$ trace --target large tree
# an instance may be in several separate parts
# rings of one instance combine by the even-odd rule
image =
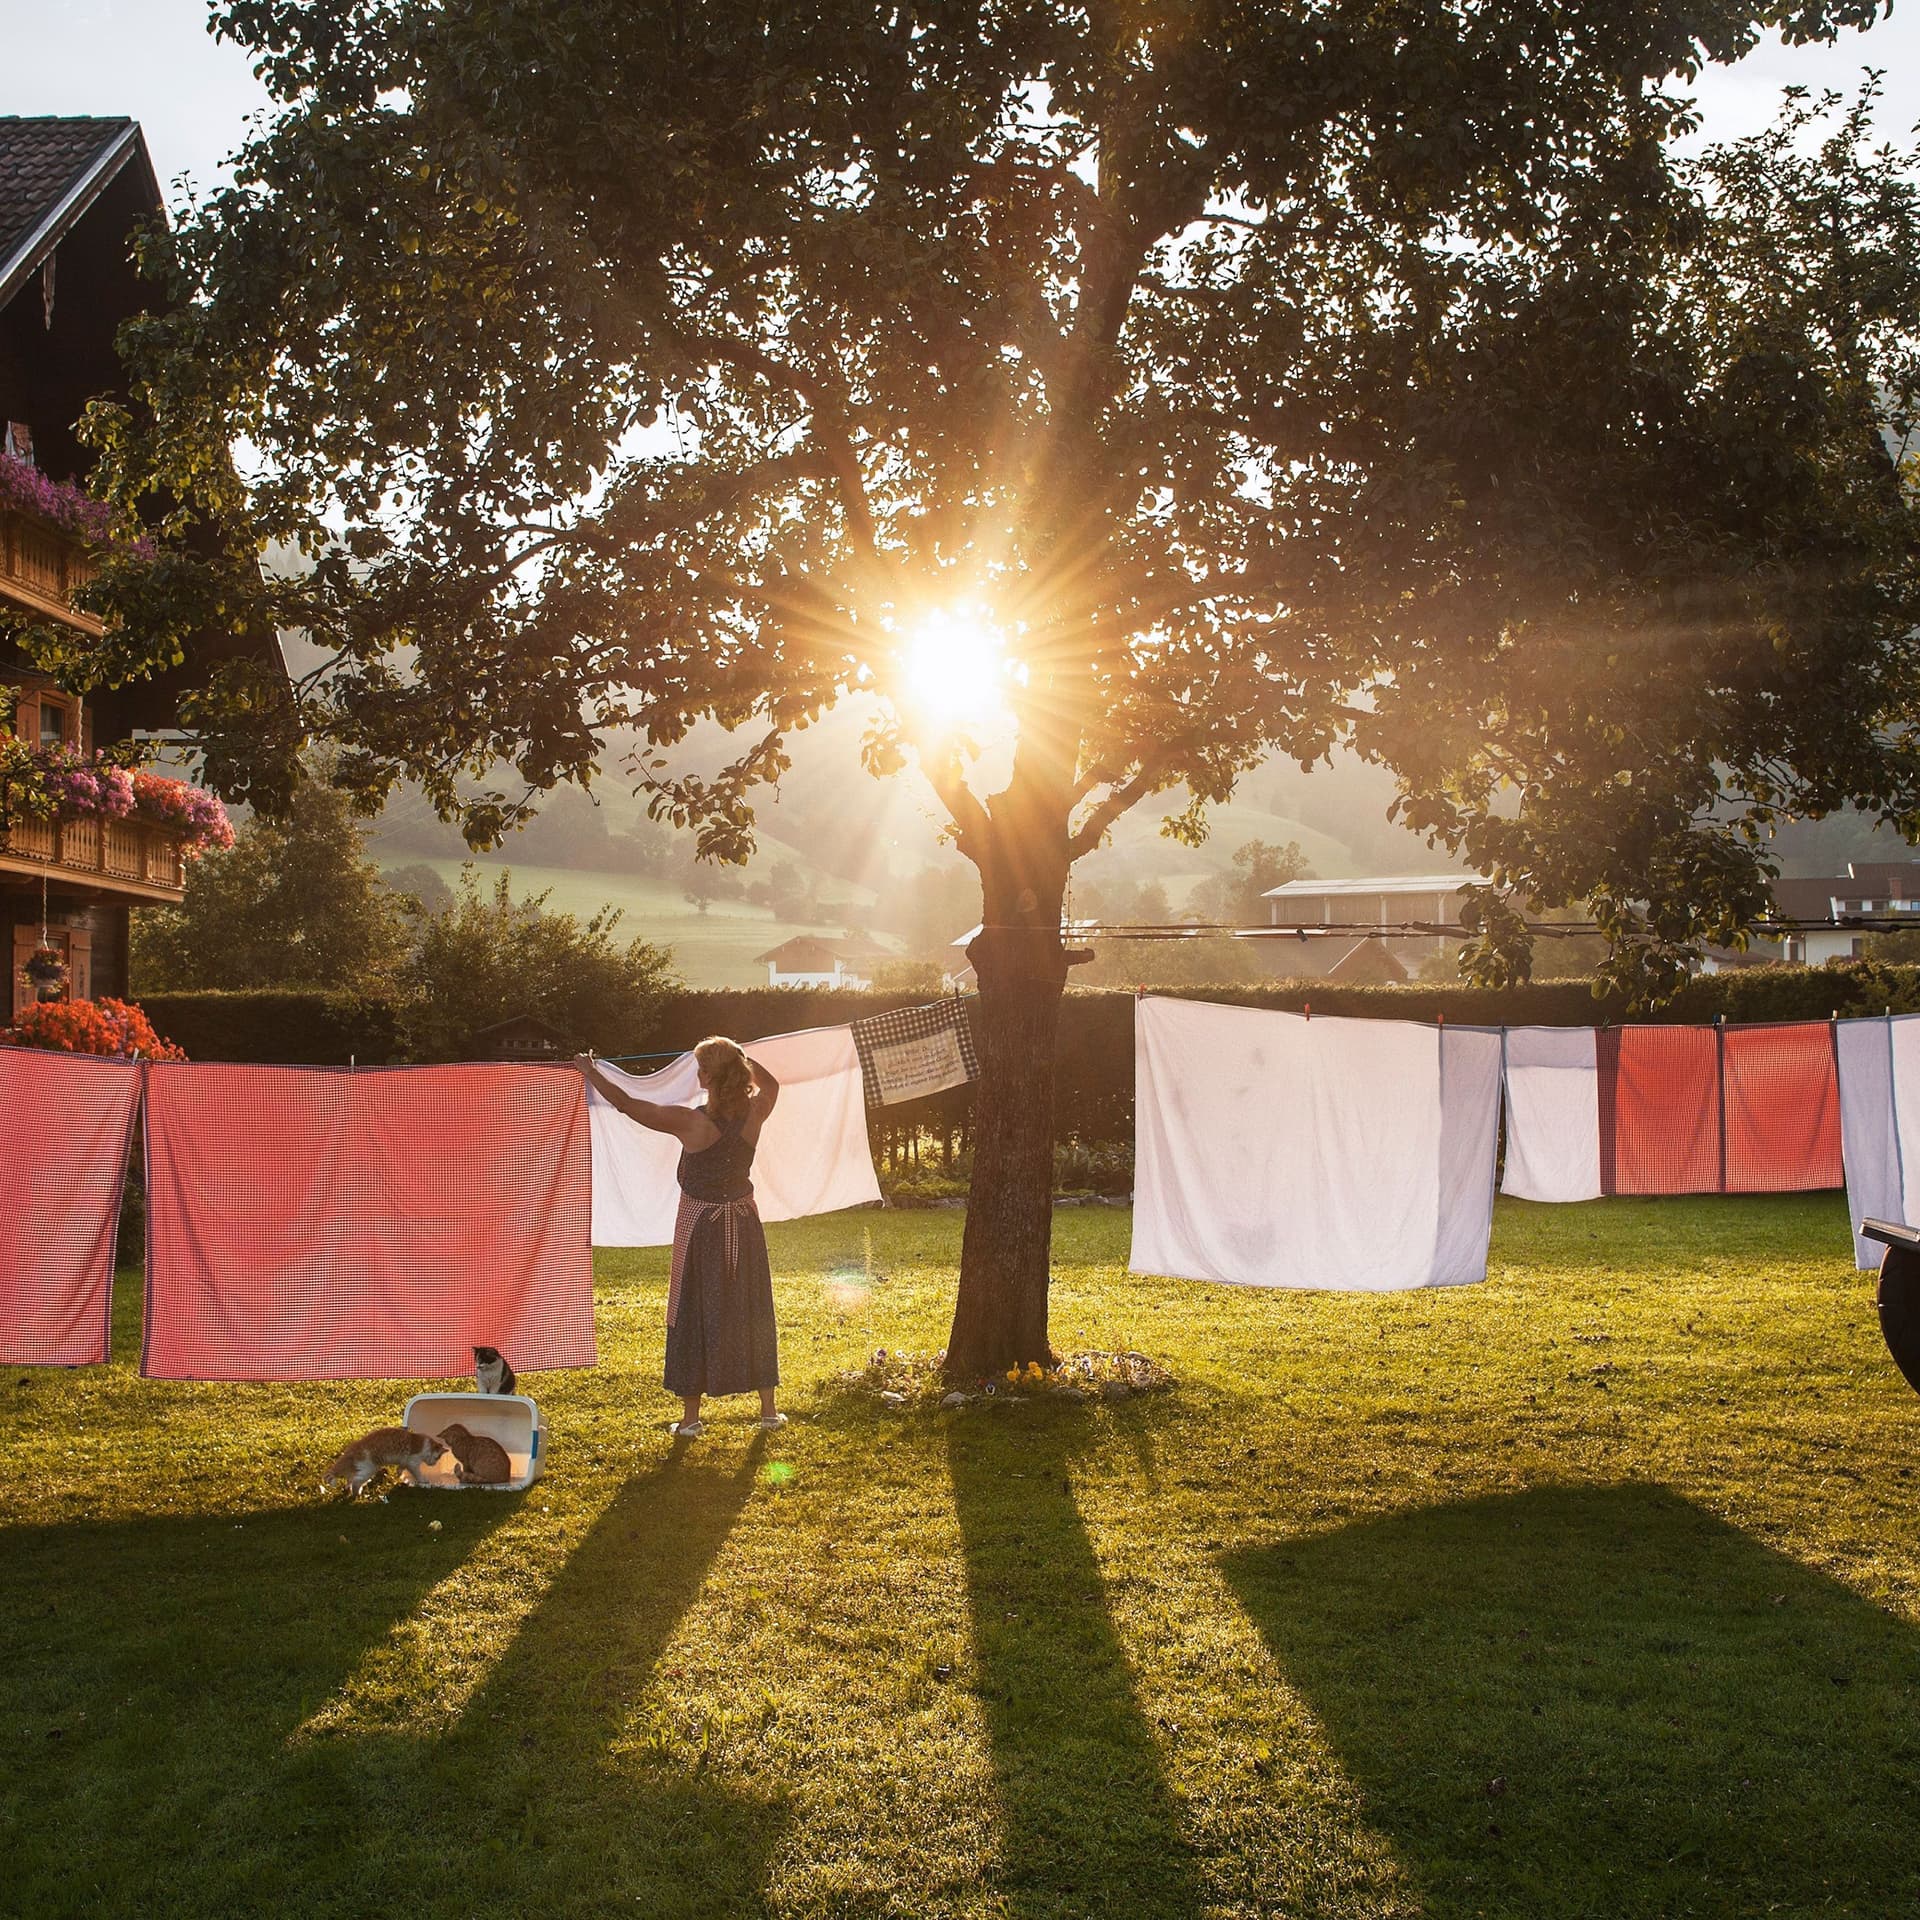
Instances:
[[[949,1366],[970,1375],[1046,1353],[1053,1033],[1070,962],[1059,932],[1067,871],[1136,802],[1177,792],[1171,830],[1194,835],[1240,773],[1277,749],[1307,764],[1342,741],[1396,772],[1403,818],[1493,875],[1478,965],[1524,967],[1524,935],[1504,901],[1591,902],[1613,931],[1616,974],[1657,992],[1701,937],[1730,937],[1763,906],[1767,818],[1853,803],[1920,827],[1920,776],[1902,730],[1915,712],[1913,498],[1882,429],[1905,430],[1913,390],[1912,185],[1859,139],[1752,147],[1714,176],[1676,168],[1686,79],[1777,25],[1800,40],[1871,22],[1871,0],[1764,6],[1716,0],[1302,0],[381,0],[235,0],[217,11],[280,103],[222,190],[152,248],[180,299],[131,333],[136,409],[95,423],[116,494],[163,507],[159,563],[115,570],[109,671],[133,671],[208,620],[301,627],[326,655],[292,713],[236,671],[197,707],[215,779],[264,797],[303,731],[341,744],[341,777],[368,801],[410,776],[484,844],[554,785],[595,776],[611,729],[638,729],[655,807],[723,859],[750,846],[756,788],[783,772],[788,737],[851,692],[880,703],[865,755],[877,775],[917,765],[981,880],[978,1143]],[[985,760],[914,666],[977,620],[1005,636],[1011,755]],[[720,775],[687,773],[673,752],[703,715],[741,732],[741,753]],[[264,542],[305,556],[259,579]]]
[[[413,946],[406,900],[388,887],[365,849],[347,797],[316,778],[302,781],[277,819],[252,818],[240,826],[231,849],[206,853],[192,864],[180,907],[142,909],[133,923],[132,973],[139,990],[232,989],[290,986],[358,990],[393,985]]]

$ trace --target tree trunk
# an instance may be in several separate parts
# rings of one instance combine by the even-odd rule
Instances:
[[[1048,1315],[1053,1174],[1055,1049],[1067,967],[1059,931],[1060,888],[1019,889],[1012,900],[995,901],[1000,889],[987,879],[985,925],[968,950],[979,985],[974,1033],[981,1075],[974,1096],[973,1157],[955,1313],[947,1347],[946,1374],[957,1382],[976,1383],[1032,1361],[1051,1362]]]

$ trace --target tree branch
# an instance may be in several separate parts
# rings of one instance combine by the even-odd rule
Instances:
[[[821,450],[838,482],[851,536],[869,557],[877,557],[874,516],[851,436],[848,407],[843,395],[828,395],[812,376],[770,355],[751,343],[723,334],[694,335],[686,343],[690,352],[737,366],[792,394],[810,410],[812,429],[823,441]]]
[[[1074,861],[1097,848],[1114,821],[1161,784],[1168,757],[1163,751],[1146,755],[1131,779],[1111,788],[1105,797],[1095,805],[1068,840],[1068,860]]]
[[[991,832],[991,821],[983,803],[967,783],[958,752],[952,748],[931,751],[916,743],[916,751],[922,770],[949,815],[956,832],[958,849],[978,862]]]

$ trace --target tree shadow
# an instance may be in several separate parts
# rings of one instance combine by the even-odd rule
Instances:
[[[956,1421],[947,1434],[948,1459],[965,1559],[978,1697],[988,1725],[1000,1810],[1001,1852],[989,1886],[1013,1915],[1198,1915],[1204,1891],[1105,1599],[1103,1576],[1066,1476],[1072,1454],[1086,1438],[1083,1420],[1004,1421]]]
[[[363,1656],[513,1510],[510,1499],[402,1494],[389,1503],[10,1528],[0,1535],[0,1741],[16,1762],[0,1782],[0,1857],[7,1860],[8,1897],[24,1912],[111,1911],[111,1885],[140,1886],[193,1848],[195,1837],[274,1767],[288,1733],[345,1682]]]
[[[1833,1911],[1878,1916],[1920,1911],[1920,1809],[1912,1790],[1920,1743],[1920,1636],[1846,1588],[1779,1555],[1666,1489],[1629,1484],[1601,1490],[1550,1488],[1412,1512],[1225,1559],[1225,1570],[1291,1682],[1302,1691],[1429,1914],[1655,1916]]]
[[[694,1605],[751,1491],[763,1451],[757,1443],[729,1464],[709,1465],[681,1450],[616,1493],[447,1729],[344,1731],[287,1739],[355,1668],[344,1647],[363,1652],[407,1613],[397,1589],[376,1609],[344,1579],[309,1584],[296,1606],[254,1590],[213,1603],[210,1635],[228,1648],[198,1679],[202,1710],[160,1741],[195,1749],[191,1782],[178,1781],[164,1760],[138,1778],[113,1764],[108,1784],[119,1815],[22,1808],[50,1877],[36,1912],[409,1914],[640,1912],[715,1919],[756,1909],[784,1810],[718,1781],[713,1729],[666,1723],[657,1742],[625,1744],[636,1705],[683,1615]],[[302,1628],[316,1621],[333,1633],[340,1650],[323,1664],[302,1661]],[[248,1712],[247,1687],[272,1674],[270,1711]],[[450,1532],[468,1499],[438,1503]],[[340,1611],[359,1618],[357,1635],[337,1631]],[[434,1578],[453,1570],[450,1556],[435,1555]],[[430,1582],[419,1581],[404,1598],[417,1606]]]

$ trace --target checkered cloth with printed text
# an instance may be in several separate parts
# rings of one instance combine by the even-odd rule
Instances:
[[[861,1067],[866,1102],[870,1106],[890,1105],[926,1096],[977,1080],[979,1071],[967,1003],[957,997],[873,1016],[854,1023],[852,1029]]]

